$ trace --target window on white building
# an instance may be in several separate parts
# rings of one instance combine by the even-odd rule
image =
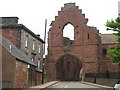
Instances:
[[[40,60],[38,60],[38,71],[40,68]]]
[[[30,68],[30,65],[28,63],[28,68]]]
[[[34,62],[35,58],[33,56],[31,60]]]
[[[26,49],[28,46],[28,39],[29,41],[28,35],[26,35],[25,44]]]
[[[35,40],[33,40],[33,46],[32,50],[35,50]]]
[[[38,54],[39,53],[41,53],[41,45],[39,44]]]

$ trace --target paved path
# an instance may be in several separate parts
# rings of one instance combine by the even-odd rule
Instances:
[[[72,82],[74,81],[68,82],[63,82],[53,81],[43,84],[35,86],[30,87],[23,90],[58,90],[56,89],[60,90],[58,89],[63,90],[67,90],[65,89],[69,90],[67,89],[72,90],[113,90],[112,87],[105,86],[91,83],[85,82]]]
[[[45,88],[46,88],[59,82],[57,81],[53,81],[49,82],[35,86],[32,86],[25,89],[23,90],[39,90]]]
[[[51,90],[59,88],[63,88],[60,90],[67,90],[65,89],[69,88],[69,90],[79,90],[77,89],[82,90],[113,90],[109,88],[106,89],[95,85],[92,85],[80,82],[76,82],[70,81],[72,82],[60,82],[53,85],[43,90]]]

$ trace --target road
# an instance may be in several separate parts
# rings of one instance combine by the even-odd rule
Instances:
[[[76,82],[70,81],[72,82],[60,82],[49,87],[43,90],[57,90],[57,88],[61,89],[62,90],[67,90],[65,89],[71,90],[113,90],[111,89],[106,89],[95,86],[90,85],[81,83],[82,82]],[[68,88],[69,88],[70,89],[68,89]]]

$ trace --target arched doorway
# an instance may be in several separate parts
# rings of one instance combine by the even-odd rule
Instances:
[[[61,80],[70,81],[75,81],[79,80],[79,74],[82,67],[82,64],[78,58],[72,55],[68,54],[64,55],[58,60],[58,61],[56,65],[57,69],[57,79]]]

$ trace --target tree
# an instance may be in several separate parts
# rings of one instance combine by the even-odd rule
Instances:
[[[117,39],[118,42],[118,46],[117,44],[116,47],[114,49],[108,50],[108,58],[110,58],[113,62],[118,64],[119,66],[120,64],[120,44],[119,46],[120,40],[120,17],[117,17],[115,20],[107,21],[105,26],[107,27],[107,30],[111,30],[116,32],[112,34],[115,35],[119,36],[118,37],[118,41]]]
[[[116,49],[108,50],[108,58],[112,59],[113,62],[118,64],[119,66],[120,64],[120,46],[117,45],[115,48]]]

